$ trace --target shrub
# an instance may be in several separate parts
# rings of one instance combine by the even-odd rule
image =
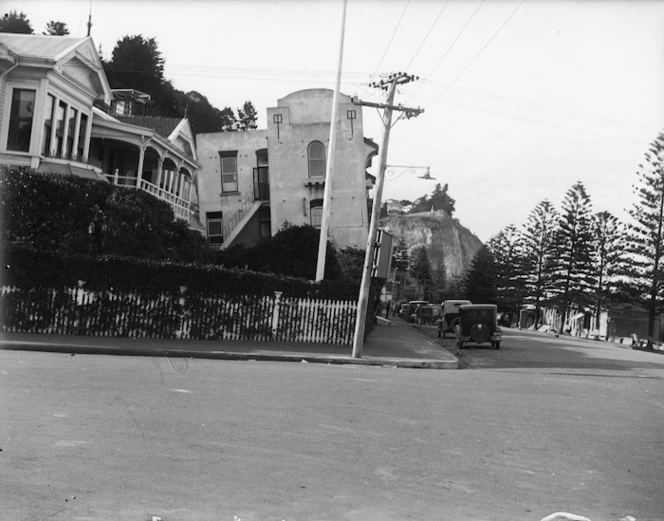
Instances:
[[[28,170],[3,167],[0,173],[0,204],[3,210],[0,240],[20,244],[47,251],[53,250],[92,255],[127,255],[158,260],[193,261],[206,259],[208,255],[202,235],[189,229],[183,221],[175,220],[170,205],[141,190],[113,186],[109,183],[68,175],[34,173]]]

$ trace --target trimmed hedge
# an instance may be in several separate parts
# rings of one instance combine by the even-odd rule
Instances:
[[[0,229],[0,241],[24,244],[40,250],[55,250],[96,255],[112,254],[161,260],[166,259],[184,262],[204,261],[210,257],[203,236],[189,229],[184,221],[176,220],[169,204],[141,190],[115,186],[105,182],[69,175],[37,173],[27,169],[15,169],[3,166],[0,172],[0,205],[3,214]]]
[[[358,287],[326,280],[316,283],[305,279],[261,273],[236,268],[228,269],[213,265],[168,262],[107,255],[97,257],[53,251],[41,251],[21,245],[5,245],[4,260],[5,266],[3,284],[24,288],[63,287],[76,286],[81,281],[86,289],[97,291],[114,289],[142,293],[180,293],[180,286],[186,286],[188,292],[212,295],[223,293],[237,295],[268,295],[281,290],[285,297],[303,297],[340,300],[353,300],[358,298]]]

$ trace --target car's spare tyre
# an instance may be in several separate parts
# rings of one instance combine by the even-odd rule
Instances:
[[[471,341],[478,343],[482,343],[487,341],[490,339],[491,335],[490,327],[485,324],[481,323],[476,323],[471,326],[470,335]]]

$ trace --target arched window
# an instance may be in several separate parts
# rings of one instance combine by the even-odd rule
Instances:
[[[310,202],[310,222],[312,227],[319,229],[321,228],[322,221],[323,207],[323,199],[315,199]]]
[[[314,141],[309,144],[307,152],[309,172],[309,177],[325,177],[325,149],[323,144],[318,141]]]

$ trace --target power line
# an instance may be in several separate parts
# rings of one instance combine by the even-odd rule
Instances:
[[[440,65],[444,59],[448,54],[454,46],[475,16],[486,0],[482,0],[460,31],[454,40],[447,49],[441,58],[427,76],[431,76]]]
[[[541,119],[518,115],[511,114],[467,103],[447,101],[450,105],[467,108],[491,114],[498,116],[529,123],[533,123],[558,129],[599,137],[616,140],[629,143],[642,144],[641,142],[631,139],[626,139],[618,136],[602,134],[574,126],[564,125],[545,121]]]
[[[477,96],[522,106],[537,110],[585,120],[592,122],[632,127],[636,129],[650,132],[657,131],[657,128],[630,122],[619,120],[568,110],[561,108],[543,105],[531,102],[485,92],[469,89],[465,89],[457,87],[451,90],[456,90]],[[428,82],[431,83],[439,83],[437,82]]]
[[[399,20],[388,43],[382,56],[374,72],[373,76],[375,76],[380,68],[384,59],[393,40],[395,36],[402,21],[406,11],[410,3],[410,0],[408,0]]]
[[[428,76],[432,75],[440,65],[445,58],[447,56],[466,29],[486,0],[482,0],[477,7],[473,12],[455,38],[452,42],[448,47],[440,59],[429,73]],[[415,96],[421,87],[421,85],[419,85],[407,101],[408,102]]]
[[[441,16],[445,10],[450,0],[446,0],[445,4],[443,6],[439,12],[436,18],[432,24],[429,30],[416,51],[409,62],[404,69],[408,70],[421,49],[433,30]]]
[[[474,56],[454,79],[444,87],[431,103],[435,103],[440,96],[455,83],[484,51],[500,32],[507,24],[516,13],[526,0],[522,0],[503,23],[480,50]]]
[[[167,71],[172,74],[215,75],[224,76],[247,77],[261,76],[270,77],[280,76],[289,77],[305,77],[309,78],[332,77],[336,77],[336,71],[326,70],[303,70],[281,69],[243,68],[217,67],[207,65],[201,66],[176,64],[166,66]],[[343,76],[361,79],[366,79],[369,75],[369,71],[346,71]]]

